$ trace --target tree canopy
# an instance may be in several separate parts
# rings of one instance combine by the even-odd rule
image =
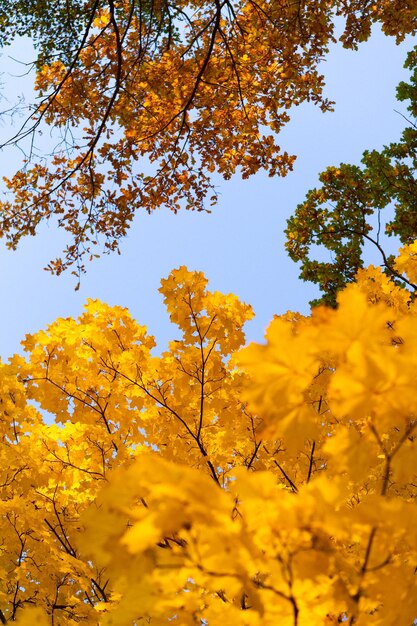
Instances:
[[[323,78],[320,65],[335,37],[335,18],[340,17],[346,25],[340,39],[343,45],[354,48],[368,38],[374,23],[399,40],[416,29],[416,0],[365,0],[289,0],[192,2],[98,1],[58,3],[35,0],[31,2],[0,2],[0,19],[4,25],[3,44],[8,42],[17,34],[33,35],[39,54],[36,64],[36,87],[38,98],[27,120],[7,144],[19,144],[27,152],[22,168],[6,181],[6,194],[0,204],[1,213],[0,230],[9,247],[15,248],[23,236],[35,234],[42,221],[52,220],[69,233],[69,243],[62,257],[50,263],[49,270],[58,273],[71,265],[76,275],[84,270],[84,259],[100,251],[116,251],[137,210],[153,211],[157,208],[207,210],[217,197],[211,177],[215,172],[227,179],[237,172],[245,178],[264,168],[270,176],[284,175],[292,168],[295,157],[279,147],[276,136],[289,119],[291,108],[309,100],[326,111],[332,105],[323,95]],[[49,151],[37,149],[37,135],[46,128],[51,127],[53,139]]]
[[[125,308],[89,298],[79,318],[63,317],[23,339],[23,351],[0,365],[0,623],[21,626],[331,626],[411,626],[417,619],[417,471],[416,467],[417,249],[415,206],[416,128],[410,123],[399,142],[364,155],[362,167],[341,164],[321,174],[322,189],[311,191],[288,224],[289,252],[302,263],[303,278],[317,281],[329,306],[316,306],[307,317],[290,311],[271,320],[263,344],[245,345],[244,325],[253,317],[252,308],[234,295],[210,290],[205,275],[181,265],[161,281],[160,292],[176,332],[166,349],[157,353],[155,340]],[[272,176],[287,174],[295,159],[277,146],[276,135],[289,118],[290,108],[308,100],[328,111],[319,65],[334,38],[335,18],[344,18],[343,45],[355,48],[376,24],[399,40],[416,29],[416,0],[281,0],[202,3],[98,0],[59,3],[37,0],[0,3],[1,45],[7,45],[15,36],[32,34],[37,48],[36,83],[39,100],[18,133],[8,142],[29,146],[23,168],[6,181],[9,195],[0,204],[1,233],[12,247],[52,218],[73,237],[62,257],[50,263],[56,274],[71,266],[78,275],[102,237],[106,251],[116,250],[137,209],[151,211],[161,206],[202,210],[213,188],[211,174],[248,176],[263,168]],[[416,116],[417,51],[407,58],[412,78],[398,87],[399,100],[410,100],[409,113]],[[384,252],[381,211],[396,204],[384,231],[399,237],[402,245],[395,256]],[[382,255],[382,267],[361,267],[364,241],[372,242]],[[336,256],[333,264],[316,263],[310,256],[314,244],[324,245]],[[37,150],[35,138],[48,126],[56,143],[49,154]]]
[[[317,308],[309,318],[290,313],[272,320],[265,345],[253,344],[242,350],[244,324],[253,313],[234,296],[209,291],[203,274],[180,267],[163,280],[161,290],[171,319],[180,332],[161,356],[153,356],[154,341],[125,309],[90,300],[79,319],[58,319],[45,330],[25,338],[24,353],[1,366],[1,479],[0,621],[32,626],[175,624],[311,626],[344,622],[351,625],[410,625],[417,614],[415,525],[417,521],[415,447],[416,303],[376,267],[360,271],[357,281],[338,294],[339,309]],[[394,266],[413,282],[417,279],[415,244],[402,248]]]
[[[318,284],[323,294],[320,300],[335,307],[337,300],[337,292],[354,279],[359,268],[363,267],[363,251],[366,243],[374,247],[387,274],[401,281],[406,280],[395,268],[393,255],[388,252],[387,237],[396,236],[402,244],[412,244],[417,237],[417,128],[414,122],[417,116],[417,47],[408,54],[405,67],[412,71],[409,82],[401,82],[396,90],[399,102],[408,101],[408,112],[407,125],[399,141],[385,146],[381,151],[373,150],[364,152],[361,166],[341,163],[338,167],[331,166],[319,175],[321,186],[308,192],[306,200],[297,207],[295,213],[288,221],[286,246],[292,259],[301,262],[301,278]],[[332,253],[332,261],[324,261],[314,258],[311,250],[317,246]],[[417,285],[408,283],[412,288],[417,289]]]

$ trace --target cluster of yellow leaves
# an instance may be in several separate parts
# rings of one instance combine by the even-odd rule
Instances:
[[[407,245],[399,249],[399,254],[395,262],[395,268],[400,274],[406,273],[407,277],[411,283],[416,284],[417,282],[417,242],[412,243],[414,244]]]
[[[334,16],[339,15],[346,21],[343,44],[353,47],[369,36],[372,23],[379,22],[387,33],[401,39],[416,28],[416,0],[357,1],[321,0],[247,0],[240,2],[183,2],[163,3],[153,0],[141,3],[125,0],[109,4],[108,11],[97,11],[83,43],[69,67],[59,59],[39,69],[35,80],[41,103],[32,116],[34,133],[42,121],[60,131],[52,158],[30,159],[6,184],[9,193],[0,205],[2,215],[0,227],[11,248],[15,248],[22,236],[35,233],[40,223],[53,217],[72,237],[62,259],[55,260],[48,268],[57,273],[74,263],[82,271],[81,257],[90,253],[101,238],[106,252],[117,249],[119,240],[125,235],[137,209],[151,212],[157,208],[205,210],[209,193],[213,204],[217,196],[209,177],[216,171],[227,179],[237,171],[245,178],[263,168],[271,175],[285,175],[292,167],[295,157],[281,151],[274,136],[289,119],[289,108],[309,100],[327,111],[331,105],[323,96],[323,78],[318,67],[334,38]],[[31,131],[24,125],[22,139]]]
[[[27,357],[15,356],[0,368],[1,419],[0,620],[16,620],[20,626],[70,626],[80,623],[104,626],[132,626],[140,623],[263,626],[321,626],[344,621],[351,625],[411,625],[417,616],[416,457],[417,305],[409,292],[395,285],[375,266],[359,272],[356,282],[341,292],[337,309],[316,308],[309,318],[290,313],[272,320],[264,344],[245,347],[242,327],[253,311],[234,296],[208,291],[205,275],[181,267],[161,282],[168,313],[182,334],[160,356],[153,355],[154,340],[124,309],[89,300],[80,319],[61,319],[23,342]],[[400,250],[396,268],[412,279],[415,252],[415,243]]]

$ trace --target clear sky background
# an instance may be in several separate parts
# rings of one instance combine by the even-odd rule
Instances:
[[[413,46],[410,40],[399,46],[379,32],[355,52],[333,46],[323,69],[327,82],[326,96],[336,102],[336,112],[324,114],[312,105],[303,105],[292,111],[292,120],[278,138],[282,149],[298,155],[294,172],[284,179],[271,179],[261,173],[244,182],[237,176],[230,181],[216,180],[220,194],[219,201],[211,214],[184,212],[174,215],[162,210],[151,214],[138,214],[129,235],[121,245],[122,254],[102,257],[91,264],[78,292],[74,291],[75,279],[68,273],[56,278],[42,269],[50,259],[58,255],[66,242],[62,234],[52,227],[44,227],[39,235],[23,242],[17,252],[7,251],[0,239],[0,354],[4,359],[20,349],[20,342],[25,334],[43,328],[57,317],[79,316],[86,298],[98,298],[108,303],[128,307],[135,318],[155,335],[161,351],[177,332],[170,324],[158,291],[160,279],[180,265],[203,271],[209,279],[211,289],[236,294],[254,307],[256,318],[247,325],[247,340],[261,341],[271,317],[291,309],[309,313],[308,301],[317,296],[316,288],[298,280],[298,267],[286,256],[283,231],[288,218],[309,189],[317,184],[318,173],[327,166],[345,162],[359,163],[363,150],[377,148],[398,138],[406,122],[394,109],[406,113],[405,106],[395,100],[395,86],[409,74],[402,68],[407,51]],[[10,58],[9,54],[21,61],[30,61],[34,53],[26,42],[21,42],[4,51],[1,59],[3,91],[11,103],[24,90],[30,100],[30,78],[13,78],[25,69]],[[0,152],[1,173],[10,173],[19,166],[21,156],[17,150],[6,149]],[[10,136],[10,128],[3,122],[0,131],[1,141]],[[8,108],[4,100],[1,109]]]

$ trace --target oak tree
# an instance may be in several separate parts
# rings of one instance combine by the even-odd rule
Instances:
[[[335,17],[345,20],[341,42],[352,49],[369,37],[372,25],[379,24],[387,35],[395,36],[399,41],[417,28],[416,0],[285,0],[192,2],[149,0],[81,0],[57,5],[51,0],[0,2],[0,18],[6,30],[1,42],[8,43],[15,34],[33,34],[39,53],[36,65],[36,87],[38,98],[21,128],[3,145],[18,144],[27,153],[22,168],[6,181],[6,194],[0,204],[1,213],[0,232],[9,247],[15,249],[23,236],[34,235],[42,222],[50,219],[69,233],[69,243],[62,257],[50,263],[49,269],[57,274],[71,265],[76,275],[83,271],[85,254],[90,259],[97,250],[115,251],[138,210],[152,211],[162,206],[177,212],[181,207],[201,211],[216,200],[216,190],[211,178],[215,172],[227,179],[237,171],[245,178],[264,168],[270,176],[284,175],[292,168],[295,158],[277,145],[277,134],[289,120],[291,108],[309,100],[327,111],[332,105],[323,95],[323,77],[319,66],[334,39]],[[50,128],[55,141],[48,150],[37,149],[39,134]]]

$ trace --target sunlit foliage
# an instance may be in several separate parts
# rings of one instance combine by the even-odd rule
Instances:
[[[317,307],[309,318],[290,312],[271,321],[264,344],[245,347],[242,327],[253,311],[234,296],[208,291],[205,275],[180,267],[162,282],[161,293],[178,334],[161,355],[153,354],[155,342],[125,309],[90,300],[79,319],[61,319],[23,341],[25,356],[14,356],[0,371],[1,416],[0,620],[31,626],[176,624],[264,626],[311,626],[345,622],[351,625],[411,625],[417,613],[416,462],[417,307],[410,293],[373,266],[359,272],[356,281],[339,294],[337,309]],[[416,244],[403,247],[394,265],[412,281],[417,273]]]
[[[37,44],[36,87],[38,98],[28,118],[6,145],[16,144],[27,152],[23,167],[6,181],[6,193],[0,204],[0,233],[14,250],[23,236],[35,234],[42,222],[52,220],[69,233],[69,243],[63,255],[48,266],[56,274],[70,266],[78,276],[84,269],[84,259],[102,251],[116,251],[138,210],[150,212],[163,206],[176,212],[182,207],[196,211],[208,210],[217,199],[212,177],[216,172],[227,179],[238,171],[244,179],[264,168],[270,176],[287,174],[296,159],[278,146],[277,135],[289,119],[291,108],[309,100],[326,112],[332,105],[323,95],[323,78],[320,65],[335,37],[335,18],[346,25],[340,38],[342,45],[353,48],[368,38],[374,23],[399,41],[416,30],[417,0],[283,0],[194,2],[147,0],[93,0],[62,3],[34,0],[27,2],[0,2],[0,22],[4,25],[3,45],[17,34],[31,35]],[[49,149],[38,148],[43,142],[50,129],[54,140]]]

